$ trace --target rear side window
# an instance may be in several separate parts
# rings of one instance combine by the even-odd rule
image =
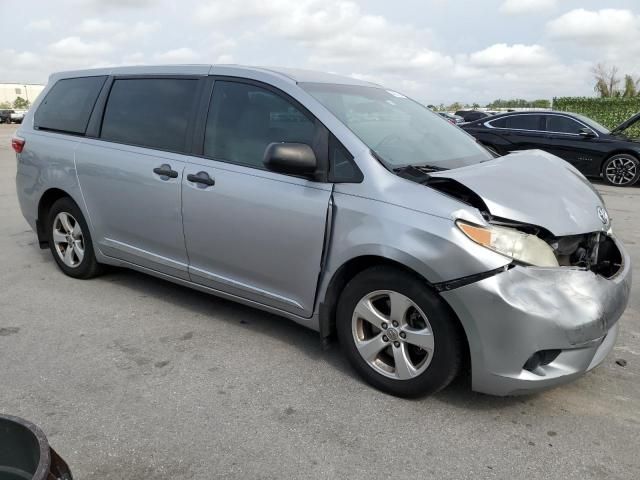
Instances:
[[[206,126],[204,149],[204,156],[257,168],[263,168],[263,157],[266,147],[273,142],[293,142],[313,145],[316,125],[299,108],[281,96],[271,91],[254,85],[232,82],[216,81]]]
[[[539,115],[513,115],[515,116],[506,117],[506,127],[508,128],[526,130],[540,130],[541,128],[540,122],[542,117]]]
[[[154,79],[123,79],[115,80],[111,89],[104,114],[101,133],[101,139],[127,144],[184,153],[186,149],[186,135],[196,96],[197,79],[156,78]]]
[[[95,77],[85,77],[59,80],[51,89],[35,113],[34,126],[40,129],[51,130],[74,134],[84,134],[91,114],[97,98],[106,79],[105,75]]]
[[[546,116],[547,122],[547,126],[546,130],[550,132],[578,134],[580,133],[581,129],[585,128],[584,126],[570,118],[562,116],[552,115]]]
[[[500,119],[496,119],[489,122],[488,123],[491,127],[500,128],[506,128],[507,123],[507,119],[505,118],[498,118]]]

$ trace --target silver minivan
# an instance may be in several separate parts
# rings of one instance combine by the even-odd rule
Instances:
[[[630,258],[613,232],[602,198],[587,180],[568,163],[542,151],[525,151],[497,157],[460,129],[401,93],[356,79],[300,70],[205,65],[107,68],[54,74],[11,141],[17,154],[17,191],[23,214],[65,275],[84,279],[96,276],[104,265],[124,266],[287,317],[319,332],[324,342],[336,335],[353,368],[371,385],[398,396],[420,396],[442,389],[469,364],[473,390],[498,395],[523,393],[564,383],[599,365],[615,343],[619,319],[627,305],[631,282]]]

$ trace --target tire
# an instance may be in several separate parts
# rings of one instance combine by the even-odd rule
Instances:
[[[47,218],[47,236],[50,249],[54,259],[62,271],[70,277],[81,279],[89,279],[102,273],[103,267],[96,260],[89,229],[82,213],[74,201],[67,196],[56,201],[49,210]],[[70,240],[73,247],[69,248]]]
[[[631,186],[635,184],[640,177],[640,161],[634,156],[630,154],[616,154],[607,159],[604,163],[602,169],[602,177],[607,184],[615,186]]]
[[[345,287],[338,302],[336,323],[338,336],[343,351],[350,363],[366,382],[378,389],[399,397],[417,397],[435,393],[448,385],[456,376],[462,363],[463,343],[458,323],[446,304],[417,276],[396,268],[384,266],[376,266],[357,274]]]

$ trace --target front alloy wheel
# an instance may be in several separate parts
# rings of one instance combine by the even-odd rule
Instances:
[[[442,389],[452,381],[461,366],[464,347],[463,334],[459,323],[448,306],[429,286],[424,279],[408,271],[391,266],[373,266],[359,273],[347,283],[338,302],[336,314],[336,328],[342,349],[351,364],[364,380],[380,390],[402,397],[413,397],[426,395]]]
[[[618,186],[630,186],[636,183],[640,174],[640,167],[638,159],[631,155],[627,154],[619,154],[608,159],[605,163],[603,169],[603,174],[605,181],[611,185]]]
[[[359,353],[369,366],[379,373],[390,378],[404,380],[418,376],[425,371],[431,362],[434,350],[433,332],[426,316],[414,302],[403,294],[390,290],[380,290],[365,295],[357,304],[352,317],[352,334]]]

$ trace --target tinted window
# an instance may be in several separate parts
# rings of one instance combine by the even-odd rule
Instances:
[[[51,89],[35,113],[34,124],[36,128],[46,129],[78,134],[84,134],[86,130],[88,121],[99,93],[107,77],[101,76],[99,77],[88,77],[59,80]]]
[[[498,118],[500,119],[496,119],[489,122],[489,125],[496,128],[506,128],[507,124],[507,119],[505,118]]]
[[[339,141],[332,137],[329,148],[329,180],[332,182],[358,182],[362,180],[362,174],[354,162],[351,154],[341,145]]]
[[[215,86],[206,126],[204,150],[204,154],[209,157],[259,168],[263,168],[263,156],[266,146],[273,142],[294,142],[312,145],[315,132],[314,122],[295,106],[284,98],[266,89],[248,84],[218,81]]]
[[[180,152],[185,150],[186,133],[195,99],[197,80],[193,79],[122,79],[114,81],[105,110],[101,134],[102,139],[128,144]]]
[[[577,134],[579,133],[581,129],[585,128],[584,126],[574,120],[567,117],[554,115],[546,116],[547,122],[547,126],[546,130],[551,132],[555,132]]]
[[[527,130],[541,130],[540,121],[540,115],[514,115],[505,118],[507,128]]]

